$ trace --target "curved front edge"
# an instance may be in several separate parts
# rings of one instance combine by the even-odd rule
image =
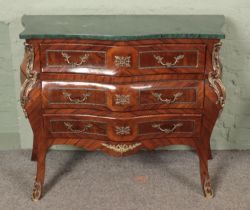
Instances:
[[[34,87],[37,82],[37,75],[38,75],[36,71],[35,73],[28,78],[26,78],[26,79],[22,85],[20,93],[20,100],[21,106],[25,115],[26,119],[28,116],[26,106],[30,99],[29,94],[30,96],[30,92],[34,89]]]
[[[210,51],[212,53],[208,53],[208,58],[207,57],[208,62],[206,67],[208,70],[208,77],[205,83],[204,111],[203,115],[202,130],[201,129],[202,149],[207,152],[204,158],[208,159],[212,159],[210,143],[210,139],[213,128],[218,117],[224,106],[225,102],[226,95],[225,88],[221,80],[222,70],[222,65],[219,57],[219,53],[221,46],[221,42],[216,43],[212,42],[208,47],[208,52]]]
[[[33,70],[34,62],[34,58],[35,56],[33,46],[29,44],[25,43],[25,52],[24,56],[23,61],[20,68],[21,69],[22,77],[23,75],[25,79],[22,85],[20,93],[20,100],[21,106],[25,115],[25,117],[28,117],[26,106],[30,99],[29,94],[30,96],[30,93],[34,88],[38,78],[38,72],[34,71]]]
[[[201,135],[201,140],[196,142],[197,151],[199,156],[200,164],[200,171],[201,183],[203,187],[204,196],[207,198],[213,198],[213,193],[209,177],[208,166],[208,160],[213,158],[212,157],[210,142],[210,138],[215,124],[218,118],[220,113],[224,107],[226,94],[225,93],[225,88],[221,80],[222,69],[222,65],[219,58],[219,51],[221,47],[221,42],[217,43],[212,42],[212,43],[208,45],[208,52],[208,59],[207,57],[208,62],[206,67],[208,71],[208,77],[205,82],[205,87],[204,108],[202,124]]]
[[[217,103],[220,107],[221,110],[224,106],[226,97],[226,93],[225,88],[221,80],[223,66],[222,65],[219,56],[219,52],[222,45],[222,43],[220,42],[216,44],[215,44],[213,48],[212,57],[212,66],[213,70],[209,72],[208,79],[210,87],[212,88],[217,97],[216,105]]]
[[[33,75],[34,71],[33,73],[34,60],[35,56],[34,49],[32,45],[25,42],[24,44],[25,48],[25,51],[22,63],[20,67],[21,70],[24,75],[28,78],[29,78]]]

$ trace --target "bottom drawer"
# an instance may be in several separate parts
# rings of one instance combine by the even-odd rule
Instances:
[[[82,115],[44,115],[45,128],[47,133],[47,136],[51,138],[68,138],[87,139],[111,141],[137,141],[169,137],[200,137],[201,118],[200,114],[185,115],[169,114],[164,115],[153,115],[130,117],[113,117]]]

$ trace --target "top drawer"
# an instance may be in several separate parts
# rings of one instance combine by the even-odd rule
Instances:
[[[105,74],[106,60],[106,54],[108,47],[100,45],[76,44],[65,43],[61,44],[40,44],[41,56],[41,64],[43,72],[59,72],[80,73],[86,73]]]
[[[60,72],[83,73],[105,75],[137,75],[154,74],[177,73],[203,73],[205,64],[205,45],[201,44],[167,44],[153,45],[131,46],[108,46],[81,44],[63,44],[41,44],[41,54],[42,72]]]
[[[172,72],[191,73],[195,73],[203,71],[204,67],[205,59],[205,47],[202,45],[198,45],[176,44],[166,45],[140,47],[138,50],[139,52],[139,64],[138,68],[144,70],[157,69],[162,70],[165,72]]]

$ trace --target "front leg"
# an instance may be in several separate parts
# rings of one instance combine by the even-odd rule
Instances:
[[[33,146],[32,150],[31,161],[37,161],[37,142],[35,136],[33,138]]]
[[[213,158],[211,149],[210,140],[208,143],[208,160],[212,160]]]
[[[37,163],[37,169],[36,178],[33,189],[32,194],[32,199],[33,201],[37,201],[42,197],[43,189],[45,174],[45,168],[46,152],[47,150],[43,148],[38,150]]]
[[[200,159],[200,173],[201,183],[204,195],[207,198],[213,198],[214,195],[213,192],[210,179],[208,169],[208,163],[207,159],[201,158]]]
[[[214,195],[213,192],[210,180],[208,169],[208,158],[205,151],[206,149],[206,147],[202,146],[202,143],[196,143],[197,151],[199,158],[200,174],[201,184],[203,191],[205,197],[208,198],[213,198]]]

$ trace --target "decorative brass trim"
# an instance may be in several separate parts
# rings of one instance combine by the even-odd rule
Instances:
[[[134,149],[142,144],[140,143],[135,143],[130,145],[122,144],[113,145],[104,143],[102,143],[102,147],[103,146],[116,152],[123,153],[127,152]]]
[[[214,91],[217,96],[218,100],[217,100],[216,104],[220,104],[221,108],[223,108],[225,103],[226,95],[226,91],[224,86],[221,80],[221,76],[223,67],[220,60],[219,56],[219,52],[222,45],[222,43],[220,42],[216,44],[215,44],[213,49],[212,58],[213,71],[209,72],[208,79],[210,87],[212,87]]]
[[[173,124],[173,127],[170,129],[165,129],[161,128],[161,125],[159,124],[153,124],[152,127],[155,128],[156,128],[161,131],[167,134],[173,133],[178,127],[182,127],[184,125],[181,123],[176,123],[178,124]]]
[[[121,126],[116,126],[115,129],[116,135],[122,135],[120,136],[129,135],[131,132],[131,130],[129,126],[123,126],[119,127]]]
[[[161,93],[157,93],[155,92],[151,94],[159,101],[166,104],[172,104],[176,102],[179,98],[180,97],[183,95],[183,92],[178,92],[173,95],[173,99],[167,99],[169,98],[163,99],[162,100],[162,95]]]
[[[27,103],[29,100],[29,94],[37,81],[38,76],[38,72],[34,71],[33,72],[34,58],[34,51],[33,46],[25,42],[24,44],[25,48],[25,56],[27,56],[27,61],[26,70],[25,75],[26,73],[26,79],[22,85],[20,93],[20,103],[26,118],[27,118],[27,113],[25,107]]]
[[[34,57],[34,50],[32,46],[32,45],[29,44],[25,42],[24,44],[25,48],[25,56],[27,56],[27,61],[28,59],[26,67],[26,77],[28,78],[32,77],[33,74],[32,69],[33,71]]]
[[[206,177],[204,183],[203,188],[205,197],[209,199],[213,198],[214,196],[213,191],[211,185],[211,183],[209,177]]]
[[[26,119],[28,115],[27,114],[25,107],[27,103],[30,99],[29,98],[29,94],[33,88],[37,81],[38,73],[36,72],[34,72],[32,76],[32,77],[27,78],[22,85],[20,93],[20,100],[21,106],[25,115]]]
[[[120,105],[125,105],[130,103],[130,95],[122,95],[116,94],[115,97],[115,104]]]
[[[62,93],[64,96],[64,97],[68,98],[68,99],[71,103],[78,104],[85,102],[88,98],[90,95],[91,97],[91,93],[89,92],[87,92],[83,94],[82,93],[83,97],[82,99],[72,99],[71,97],[71,93],[69,93],[65,91]]]
[[[80,58],[80,62],[79,63],[75,62],[71,62],[70,60],[71,56],[67,53],[65,52],[61,52],[61,54],[64,59],[67,63],[68,64],[74,66],[81,66],[83,64],[87,63],[88,59],[90,55],[89,54],[85,54],[79,57]]]
[[[34,184],[34,185],[32,193],[32,199],[33,201],[37,201],[41,198],[42,192],[42,188],[41,183],[36,181]]]
[[[164,63],[163,61],[164,57],[157,55],[153,55],[153,56],[157,61],[157,63],[162,64],[160,65],[165,66],[169,68],[170,67],[175,66],[178,62],[184,58],[184,57],[183,53],[182,55],[175,56],[174,58],[174,62],[170,63],[172,62],[166,62]]]
[[[73,129],[73,124],[72,124],[68,122],[64,122],[65,127],[70,131],[74,133],[86,133],[92,126],[93,128],[93,124],[86,124],[82,130],[79,130]]]
[[[131,56],[115,56],[115,66],[118,67],[131,67]]]

